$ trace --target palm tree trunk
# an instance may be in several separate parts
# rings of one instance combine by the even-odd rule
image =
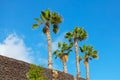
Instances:
[[[74,44],[76,56],[76,64],[77,74],[77,78],[80,78],[80,70],[79,61],[78,48],[78,43],[76,37],[74,40]]]
[[[89,66],[88,61],[86,61],[84,62],[86,69],[86,80],[90,80],[89,75]]]
[[[62,60],[63,64],[64,73],[67,73],[67,68],[66,63],[67,62],[63,61]]]
[[[52,51],[51,38],[50,32],[49,25],[50,24],[46,23],[46,32],[48,44],[48,68],[51,69],[52,69]]]

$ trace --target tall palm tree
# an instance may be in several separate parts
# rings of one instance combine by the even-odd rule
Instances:
[[[78,52],[78,41],[82,41],[86,39],[87,38],[87,34],[85,30],[84,29],[79,27],[75,27],[73,32],[70,32],[66,33],[65,38],[67,38],[69,41],[74,43],[75,50],[76,56],[76,64],[77,74],[77,78],[80,78],[80,69],[79,62],[80,58]]]
[[[35,19],[37,22],[37,24],[33,24],[32,28],[35,29],[36,29],[42,24],[44,24],[43,33],[45,33],[47,37],[48,45],[48,68],[51,69],[52,69],[52,52],[51,45],[52,47],[51,42],[50,28],[50,27],[54,27],[52,28],[54,33],[56,34],[58,31],[58,27],[59,23],[63,22],[62,21],[62,20],[61,16],[57,13],[55,12],[51,12],[50,10],[44,10],[46,11],[41,11],[40,18],[35,18]]]
[[[86,80],[90,80],[89,75],[89,63],[88,65],[89,60],[96,59],[98,58],[98,54],[96,53],[99,53],[95,50],[94,49],[92,46],[88,45],[89,46],[83,45],[83,47],[80,47],[80,50],[83,54],[84,52],[84,58],[83,56],[84,62],[84,64],[86,68]]]
[[[69,54],[72,50],[71,49],[73,45],[71,42],[69,46],[68,44],[64,42],[65,43],[60,43],[59,41],[58,45],[58,49],[52,54],[55,55],[55,58],[60,58],[61,62],[62,60],[64,72],[67,73],[67,67],[66,63],[68,60],[68,56]]]

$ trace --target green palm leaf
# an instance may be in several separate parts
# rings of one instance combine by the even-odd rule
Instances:
[[[36,29],[40,26],[38,24],[33,24],[32,29]]]
[[[46,10],[45,13],[45,17],[47,21],[49,21],[51,16],[50,13],[52,13],[48,10]]]
[[[57,14],[59,13],[53,12],[51,16],[52,16],[51,21],[52,24],[57,24],[62,22],[62,19],[60,15]]]
[[[57,24],[53,24],[53,32],[56,34],[58,32],[58,28],[59,29]]]
[[[38,21],[39,19],[38,18],[34,18],[34,20]]]
[[[64,37],[70,41],[70,43],[73,37],[73,33],[71,32],[67,32]]]
[[[36,20],[38,23],[38,25],[42,24],[42,21],[40,19],[36,18],[33,19]]]
[[[43,28],[43,32],[45,35],[46,31],[46,27]]]
[[[58,44],[58,48],[61,48],[62,45],[59,41]]]
[[[98,56],[96,55],[92,55],[92,58],[98,59]]]
[[[73,47],[73,43],[71,42],[69,46],[69,48],[72,48]]]
[[[52,13],[48,10],[44,10],[46,11],[41,11],[41,15],[40,15],[42,20],[45,21],[49,21],[50,19],[50,15],[51,17],[50,13]]]

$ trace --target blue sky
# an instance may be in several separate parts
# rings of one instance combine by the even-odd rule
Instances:
[[[42,10],[49,9],[53,11],[59,12],[59,13],[63,18],[63,22],[59,26],[60,29],[58,34],[56,35],[52,33],[52,38],[53,50],[55,50],[58,41],[65,41],[64,37],[63,37],[66,32],[71,31],[72,31],[75,26],[82,26],[88,33],[88,39],[78,44],[81,45],[86,44],[90,44],[94,46],[97,51],[98,49],[99,53],[99,59],[97,60],[90,61],[90,76],[91,80],[120,80],[120,63],[119,65],[120,58],[119,60],[120,52],[120,36],[119,38],[120,32],[120,1],[118,0],[0,0],[0,54],[6,56],[11,57],[33,63],[43,65],[47,68],[47,44],[46,37],[42,32],[42,27],[36,30],[32,30],[31,26],[34,22],[35,24],[34,18],[39,17],[41,9]],[[68,72],[73,75],[76,75],[75,62],[75,54],[71,53],[69,57],[69,61],[67,62],[68,68]],[[62,65],[59,59],[55,61],[53,58],[54,62],[54,68],[56,68],[60,70],[62,70]],[[84,79],[85,77],[85,68],[82,62],[81,64],[81,75]]]

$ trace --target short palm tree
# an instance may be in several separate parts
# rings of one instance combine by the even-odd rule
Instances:
[[[80,50],[83,54],[84,52],[84,58],[83,56],[84,62],[84,64],[86,68],[86,80],[90,80],[89,75],[89,63],[88,65],[89,60],[96,59],[98,58],[98,54],[96,53],[99,53],[95,50],[94,49],[92,46],[88,45],[89,46],[83,45],[83,47],[80,47]]]
[[[84,29],[79,27],[75,27],[73,32],[70,32],[66,33],[65,38],[67,38],[69,41],[74,43],[75,50],[76,56],[76,64],[77,74],[77,78],[80,78],[80,69],[79,62],[80,58],[78,52],[78,41],[82,41],[86,39],[87,38],[87,34],[85,30]]]
[[[55,51],[54,51],[53,55],[55,55],[55,58],[60,58],[61,62],[62,60],[64,72],[67,73],[67,67],[66,63],[68,60],[68,56],[69,54],[72,50],[71,49],[73,45],[71,42],[69,46],[68,44],[64,42],[65,43],[60,43],[59,41],[58,45],[58,49]]]
[[[62,21],[62,20],[61,16],[57,13],[55,12],[51,12],[50,10],[44,10],[46,11],[41,11],[40,18],[39,20],[39,18],[35,18],[35,19],[37,22],[37,24],[33,24],[32,28],[34,29],[38,29],[36,28],[40,27],[41,24],[44,24],[43,33],[45,33],[47,37],[48,45],[48,68],[51,69],[52,69],[52,52],[51,45],[52,47],[51,42],[50,28],[50,27],[54,27],[52,28],[54,33],[56,34],[58,31],[58,27],[59,23],[63,22]]]

